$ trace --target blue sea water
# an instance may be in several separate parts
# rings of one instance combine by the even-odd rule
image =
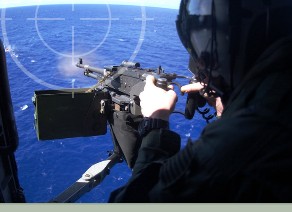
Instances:
[[[53,5],[51,6],[36,6],[2,9],[0,38],[8,49],[7,56],[7,63],[13,104],[19,136],[19,147],[16,153],[20,183],[24,190],[27,202],[32,203],[47,202],[59,194],[73,183],[93,164],[107,158],[109,151],[113,149],[109,130],[107,135],[87,138],[78,138],[48,141],[38,141],[36,135],[34,127],[34,106],[31,100],[35,90],[42,90],[64,88],[88,87],[94,85],[97,81],[84,77],[82,71],[74,66],[79,57],[83,57],[84,62],[93,66],[102,67],[108,65],[118,65],[124,60],[133,60],[141,63],[142,68],[155,68],[160,65],[169,73],[192,76],[187,70],[188,56],[177,35],[175,25],[175,21],[178,11],[174,10],[148,7],[107,5]],[[77,203],[103,203],[107,202],[110,192],[126,183],[132,173],[124,162],[113,167],[110,173],[101,184],[79,199]],[[182,115],[174,114],[171,117],[171,129],[179,133],[182,139],[182,147],[186,144],[189,137],[195,139],[205,125],[205,121],[197,113],[193,120],[186,120]],[[181,96],[176,87],[179,99],[175,110],[184,111],[186,96]],[[186,80],[178,80],[183,84],[187,84]]]

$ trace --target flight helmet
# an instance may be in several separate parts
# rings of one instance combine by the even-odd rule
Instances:
[[[189,70],[194,74],[197,80],[204,84],[204,92],[209,95],[214,95],[227,98],[240,83],[251,68],[263,52],[272,44],[279,39],[292,33],[292,0],[182,0],[180,5],[179,14],[176,21],[177,31],[181,41],[184,46],[190,54]]]

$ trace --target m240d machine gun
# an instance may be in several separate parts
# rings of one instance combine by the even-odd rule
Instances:
[[[194,82],[193,78],[167,73],[160,67],[156,69],[142,69],[139,63],[123,61],[121,65],[101,68],[92,67],[88,65],[84,65],[82,59],[75,65],[84,70],[84,75],[92,78],[98,80],[97,84],[91,88],[35,91],[33,99],[35,107],[35,123],[37,134],[39,140],[46,140],[103,135],[107,133],[108,119],[108,115],[114,111],[125,111],[137,116],[142,115],[140,105],[139,94],[144,90],[145,80],[148,75],[154,76],[156,80],[156,86],[164,89],[168,89],[168,85],[173,84],[180,86],[175,80],[181,78]],[[109,169],[122,160],[122,156],[114,144],[114,149],[106,160],[98,163],[89,168],[82,176],[79,180],[50,202],[74,202],[83,194],[102,182],[105,176],[109,173]],[[202,111],[198,110],[207,103],[199,94],[188,94],[184,115],[186,119],[192,119],[196,109],[205,116],[209,112],[208,110]]]

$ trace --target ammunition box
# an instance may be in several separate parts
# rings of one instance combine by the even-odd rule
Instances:
[[[103,91],[97,92],[91,92],[87,93],[88,88],[83,88],[81,89],[49,90],[35,91],[33,99],[35,107],[35,113],[34,115],[36,132],[39,140],[48,140],[81,137],[97,136],[106,134],[107,130],[107,121],[106,114],[103,113],[104,109],[101,102],[104,100],[110,99],[108,93]]]

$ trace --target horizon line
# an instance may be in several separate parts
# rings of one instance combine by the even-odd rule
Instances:
[[[146,5],[148,4],[143,5],[131,4],[113,3],[106,4],[100,3],[76,3],[72,4],[68,3],[57,3],[51,4],[47,3],[41,4],[28,4],[28,5],[24,3],[25,4],[14,5],[3,7],[5,6],[0,6],[0,9],[4,9],[15,8],[21,7],[38,6],[42,6],[65,5],[108,5],[125,6],[129,6],[146,7],[159,8],[166,9],[177,10],[180,8],[167,7],[151,5]]]

